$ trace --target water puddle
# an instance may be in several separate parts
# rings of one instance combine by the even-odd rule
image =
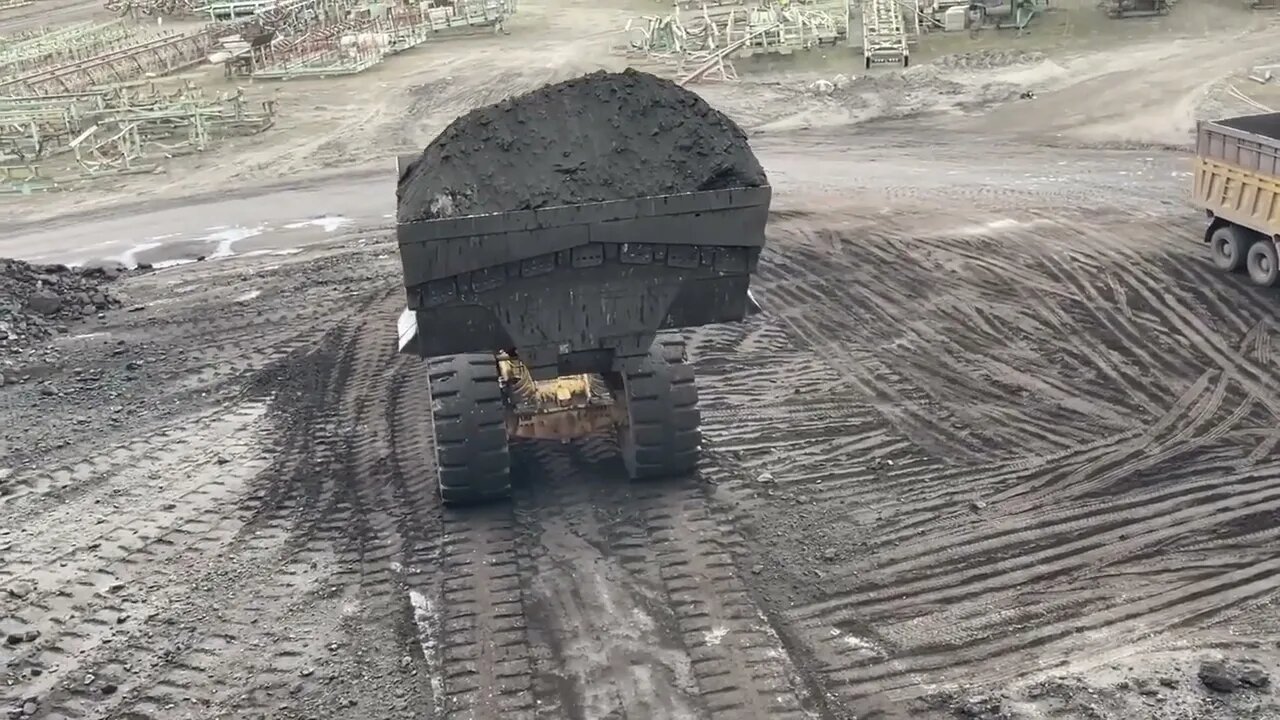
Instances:
[[[437,715],[442,714],[444,693],[443,678],[439,666],[437,638],[441,630],[441,620],[438,610],[428,597],[419,591],[411,589],[408,593],[419,642],[428,671],[428,676],[437,709]]]
[[[116,260],[127,267],[134,268],[138,267],[138,255],[143,252],[161,247],[163,242],[146,242],[135,246],[120,255]]]
[[[284,229],[293,230],[311,227],[319,227],[326,233],[331,233],[344,226],[351,224],[352,221],[348,218],[340,216],[324,216],[290,223],[283,225]]]
[[[230,257],[235,254],[233,247],[237,243],[262,234],[265,228],[261,225],[253,228],[239,227],[226,227],[210,228],[211,232],[200,238],[201,242],[217,243],[216,247],[213,252],[206,256],[210,259]]]
[[[306,246],[318,240],[320,235],[328,235],[355,224],[355,219],[339,215],[324,215],[287,222],[266,222],[250,225],[224,224],[209,226],[197,232],[175,232],[150,235],[141,240],[122,238],[82,246],[76,249],[73,262],[66,256],[35,256],[33,260],[79,265],[104,262],[135,268],[142,264],[158,269],[170,268],[199,261],[258,255],[290,255],[303,252]],[[244,247],[249,240],[253,240],[252,247]]]

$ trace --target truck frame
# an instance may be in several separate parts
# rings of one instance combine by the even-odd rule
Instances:
[[[771,191],[767,186],[593,203],[396,224],[408,305],[398,320],[399,350],[428,360],[436,477],[445,504],[463,504],[504,497],[510,493],[511,438],[568,440],[598,433],[616,433],[623,464],[632,480],[692,472],[700,458],[701,436],[696,382],[679,329],[740,320],[760,310],[748,289],[764,244]],[[399,157],[398,176],[417,157]]]
[[[1230,272],[1246,271],[1253,284],[1269,288],[1280,284],[1280,113],[1265,113],[1198,123],[1193,198],[1209,219],[1203,239],[1209,246],[1212,259],[1217,268]]]

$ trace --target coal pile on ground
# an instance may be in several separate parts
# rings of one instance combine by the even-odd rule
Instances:
[[[113,268],[90,268],[78,270],[61,265],[34,265],[18,260],[0,259],[0,354],[0,362],[8,354],[22,351],[32,344],[48,338],[64,330],[67,324],[118,305],[119,301],[103,286],[120,275],[120,271]]]
[[[629,69],[620,73],[598,72],[543,88],[471,111],[452,122],[401,176],[397,192],[399,222],[404,222],[647,196],[766,185],[767,177],[738,125],[693,93],[657,76]]]

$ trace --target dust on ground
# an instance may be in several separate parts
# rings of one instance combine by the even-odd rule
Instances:
[[[132,256],[160,266],[113,279],[107,307],[58,289],[85,318],[14,356],[0,393],[5,451],[0,477],[0,703],[13,717],[534,718],[1275,718],[1280,635],[1274,616],[1279,469],[1275,295],[1214,271],[1202,258],[1200,217],[1183,203],[1191,173],[1180,148],[1195,117],[1248,104],[1228,92],[1232,79],[1273,51],[1262,21],[1236,6],[1177,4],[1170,19],[1101,21],[1074,7],[1018,40],[944,38],[937,63],[867,74],[825,66],[758,69],[738,84],[698,88],[747,129],[777,192],[768,252],[755,290],[767,312],[749,322],[688,333],[702,394],[707,457],[697,478],[628,485],[609,437],[521,448],[528,471],[511,504],[469,513],[444,512],[427,483],[431,453],[424,364],[396,354],[394,317],[404,303],[389,224],[396,152],[417,151],[452,117],[481,102],[620,61],[601,52],[622,17],[652,5],[525,4],[507,36],[428,46],[353,79],[266,86],[282,107],[277,129],[105,190],[5,201],[4,256],[91,259],[105,233],[161,235],[154,222],[200,225]],[[259,226],[267,229],[220,254],[210,226]],[[285,229],[314,215],[343,209],[346,221]]]

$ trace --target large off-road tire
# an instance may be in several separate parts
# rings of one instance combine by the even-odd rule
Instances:
[[[622,374],[621,391],[625,396],[628,424],[618,431],[619,446],[629,477],[637,480],[684,474],[694,470],[699,460],[701,447],[700,416],[697,391],[693,367],[686,362],[685,344],[679,335],[659,335],[639,370]]]
[[[1215,266],[1222,270],[1229,272],[1237,272],[1245,267],[1247,254],[1251,245],[1255,239],[1249,231],[1234,225],[1225,225],[1214,230],[1209,239],[1210,252]]]
[[[507,497],[511,492],[510,473],[511,466],[506,423],[506,409],[495,357],[488,354],[463,354],[428,359],[436,470],[441,500],[447,504],[466,504]]]
[[[1278,258],[1276,243],[1270,239],[1264,239],[1254,243],[1249,249],[1246,260],[1246,264],[1249,276],[1254,284],[1264,287],[1273,287],[1280,283],[1280,258]]]

